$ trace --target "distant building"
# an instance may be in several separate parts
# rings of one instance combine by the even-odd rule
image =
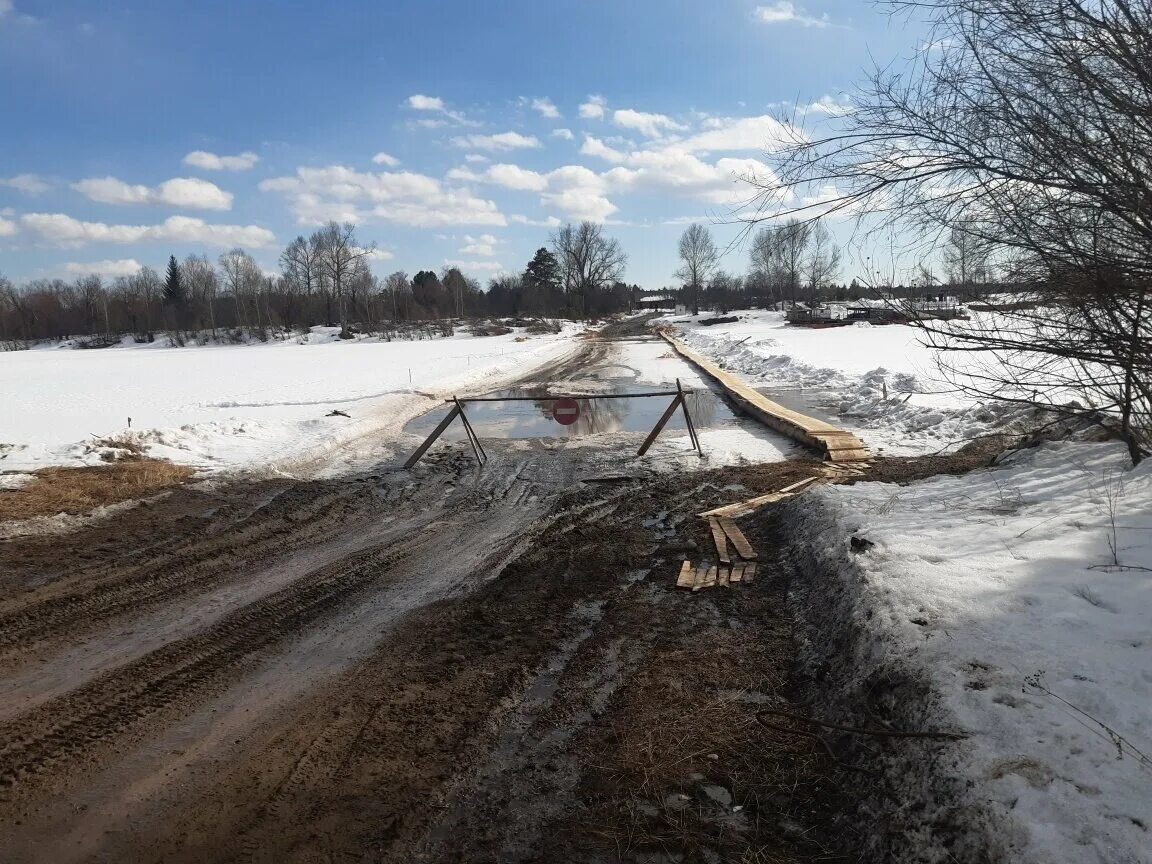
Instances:
[[[677,308],[677,299],[674,295],[662,294],[656,295],[648,295],[642,296],[636,300],[636,305],[639,309],[651,311],[664,310],[675,311]]]

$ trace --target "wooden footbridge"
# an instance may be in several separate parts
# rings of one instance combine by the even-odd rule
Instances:
[[[697,367],[720,385],[734,403],[745,413],[781,433],[824,454],[830,462],[860,462],[869,460],[871,455],[865,444],[854,435],[827,423],[791,410],[769,399],[741,380],[690,349],[666,331],[661,330],[660,334],[678,354]]]

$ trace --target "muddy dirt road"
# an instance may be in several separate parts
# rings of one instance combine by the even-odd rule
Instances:
[[[765,555],[757,582],[724,591],[677,592],[673,577],[685,552],[708,541],[698,510],[785,485],[820,470],[810,459],[652,474],[630,469],[628,436],[617,452],[526,442],[486,442],[491,460],[481,470],[457,443],[435,449],[411,472],[391,460],[359,474],[326,480],[279,480],[188,488],[72,535],[19,537],[0,542],[0,862],[141,861],[851,861],[837,818],[844,783],[810,740],[769,730],[755,721],[758,707],[790,705],[791,626],[784,607],[785,569],[775,566],[772,538],[749,523],[749,537]],[[546,378],[576,382],[619,361],[613,346],[598,340]]]

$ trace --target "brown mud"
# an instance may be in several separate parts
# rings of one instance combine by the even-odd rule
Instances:
[[[778,539],[748,531],[762,559],[756,582],[694,593],[673,587],[684,548],[707,549],[709,534],[700,510],[775,490],[823,470],[811,459],[585,483],[579,455],[494,444],[482,470],[456,445],[437,448],[411,472],[389,467],[344,479],[195,485],[70,534],[16,536],[0,542],[0,862],[623,861],[852,861],[853,841],[841,818],[858,777],[843,771],[812,740],[767,729],[755,719],[760,707],[797,710],[787,573]],[[975,452],[938,461],[878,459],[868,473],[888,482],[979,466],[989,455]]]

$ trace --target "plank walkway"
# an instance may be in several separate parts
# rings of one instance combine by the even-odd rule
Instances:
[[[683,357],[716,381],[744,412],[773,429],[805,445],[820,451],[832,462],[861,462],[870,459],[871,455],[865,444],[853,434],[825,422],[796,412],[770,400],[747,384],[690,349],[666,332],[660,330],[660,335]]]

